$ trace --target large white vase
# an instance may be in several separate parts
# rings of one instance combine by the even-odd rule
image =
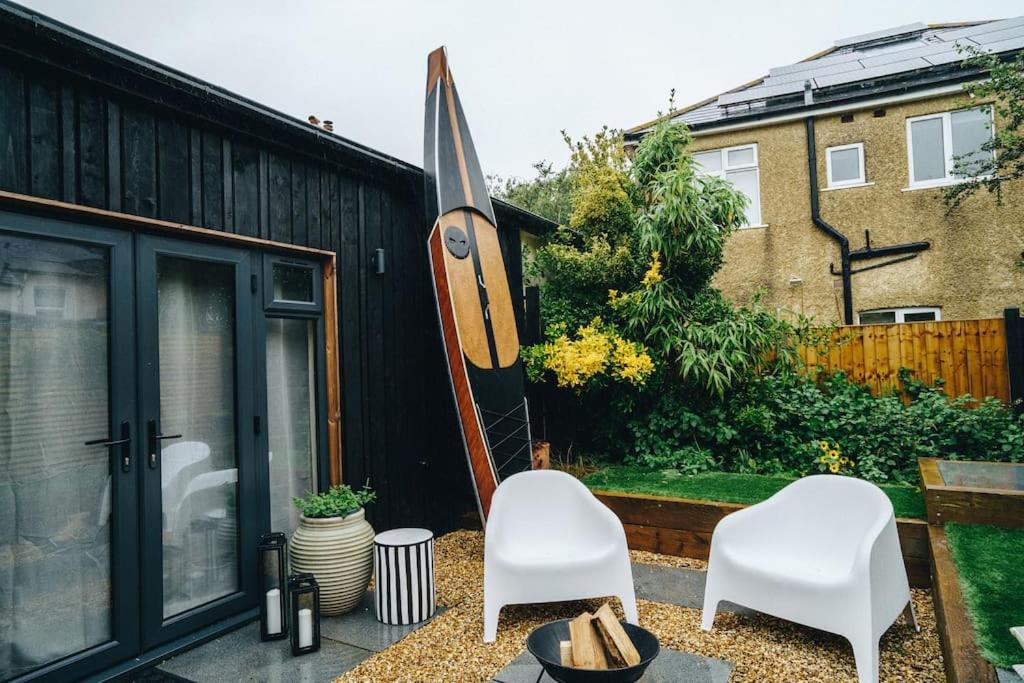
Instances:
[[[338,615],[352,610],[359,604],[367,588],[372,571],[374,530],[365,519],[364,510],[359,510],[346,517],[318,518],[300,517],[300,523],[289,543],[291,572],[308,572],[314,574],[320,590],[320,607],[322,615]]]

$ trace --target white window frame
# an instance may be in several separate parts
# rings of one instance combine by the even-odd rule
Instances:
[[[826,155],[827,187],[831,189],[862,185],[866,184],[866,175],[864,146],[863,142],[849,144],[836,146],[826,148]],[[833,152],[845,151],[850,149],[857,149],[859,161],[859,176],[853,179],[840,181],[834,181],[832,175],[832,163],[831,158]]]
[[[761,196],[758,146],[757,142],[729,147],[694,151],[693,154],[705,154],[711,152],[718,152],[721,157],[720,171],[709,171],[698,168],[698,176],[712,176],[727,180],[727,172],[732,171],[755,170],[758,192],[758,199],[756,208],[752,204],[748,209],[748,213],[752,209],[756,209],[756,222],[748,222],[739,229],[747,229],[764,227],[760,200]],[[728,153],[733,151],[751,149],[753,153],[753,163],[728,165]]]
[[[867,323],[870,324],[887,324],[906,323],[905,318],[907,314],[922,313],[935,313],[934,321],[941,321],[941,307],[929,307],[898,307],[866,310],[858,312],[858,324],[865,324],[860,322],[860,316],[867,313],[883,313],[892,312],[896,315],[894,323]]]
[[[987,108],[989,117],[989,126],[990,136],[994,136],[995,132],[994,119],[994,108],[990,105],[984,105],[977,107],[972,107],[959,110],[954,110],[906,118],[906,133],[908,160],[908,167],[909,189],[940,187],[957,184],[969,178],[959,178],[953,175],[955,161],[953,153],[951,115],[956,111]],[[913,146],[911,130],[913,123],[931,119],[942,119],[943,146],[945,153],[945,176],[942,178],[920,181],[914,179]],[[976,176],[975,179],[983,179],[990,176]]]

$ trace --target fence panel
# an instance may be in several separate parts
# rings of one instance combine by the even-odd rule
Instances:
[[[940,378],[945,381],[944,390],[951,396],[970,394],[978,398],[992,396],[1008,403],[1010,399],[1010,385],[1007,358],[1006,322],[1003,318],[843,326],[833,331],[829,350],[802,346],[800,353],[808,368],[820,367],[829,372],[843,370],[851,379],[868,386],[874,394],[900,389],[898,375],[900,368],[910,369],[915,378],[931,383]]]

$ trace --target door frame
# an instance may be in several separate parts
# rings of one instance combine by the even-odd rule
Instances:
[[[253,253],[250,249],[205,244],[169,237],[140,234],[136,242],[136,270],[138,362],[138,423],[140,436],[136,449],[141,480],[140,580],[145,589],[140,594],[142,648],[146,650],[185,635],[257,604],[255,563],[244,560],[254,556],[258,531],[256,475],[257,462],[254,429],[254,347],[255,343],[251,301],[255,294],[252,287]],[[163,558],[161,458],[153,468],[149,463],[148,436],[142,426],[154,419],[158,434],[165,430],[160,421],[157,261],[162,255],[186,260],[231,265],[234,269],[234,362],[235,432],[236,466],[238,470],[236,508],[238,527],[238,590],[167,618],[163,618]]]
[[[133,235],[129,232],[64,220],[48,219],[0,210],[0,229],[30,238],[69,242],[104,247],[109,250],[108,305],[108,345],[109,439],[120,438],[121,422],[128,422],[129,447],[118,453],[112,446],[108,453],[111,483],[110,560],[111,640],[54,661],[17,678],[21,681],[38,680],[55,676],[74,680],[137,654],[140,647],[138,606],[133,597],[139,593],[138,559],[139,555],[139,529],[137,475],[139,463],[134,451],[138,435],[135,408],[136,369],[134,336],[135,320],[133,269]],[[120,459],[125,452],[132,458],[127,473],[120,465]],[[83,441],[99,438],[105,435],[82,434]]]

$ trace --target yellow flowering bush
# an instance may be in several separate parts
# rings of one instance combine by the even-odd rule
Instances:
[[[843,456],[842,451],[838,442],[831,442],[827,440],[822,440],[818,442],[818,449],[822,454],[817,458],[819,471],[835,474],[850,474],[854,468],[854,464],[852,460]]]
[[[642,280],[643,286],[648,288],[662,281],[660,253],[654,250],[651,255],[651,263]]]
[[[552,373],[558,386],[581,390],[594,378],[607,377],[641,387],[654,371],[654,364],[645,347],[641,344],[624,339],[612,327],[605,324],[600,317],[595,317],[589,324],[579,327],[574,335],[569,334],[564,325],[555,325],[548,329],[546,343],[523,348],[523,358],[528,374],[533,381],[540,381],[546,372]]]

